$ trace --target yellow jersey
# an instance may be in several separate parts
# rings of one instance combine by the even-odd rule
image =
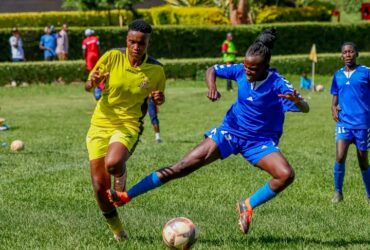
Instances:
[[[112,128],[126,126],[138,132],[142,131],[143,119],[147,111],[147,98],[152,91],[158,90],[163,92],[165,88],[165,82],[166,80],[163,66],[154,58],[146,54],[143,62],[140,66],[134,67],[128,61],[128,49],[114,49],[105,53],[99,60],[88,76],[89,81],[93,73],[98,69],[103,73],[110,72],[105,82],[105,87],[97,104],[91,120],[91,124],[100,127]]]

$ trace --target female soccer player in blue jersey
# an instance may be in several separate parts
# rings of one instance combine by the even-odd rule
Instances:
[[[296,111],[309,112],[309,106],[294,89],[292,85],[275,71],[269,68],[271,54],[270,50],[276,37],[276,31],[271,28],[261,33],[256,40],[247,50],[243,64],[223,65],[216,65],[208,69],[206,75],[206,80],[208,87],[208,98],[212,101],[218,100],[221,96],[217,89],[216,82],[216,77],[234,80],[238,85],[238,97],[226,114],[223,121],[219,127],[212,129],[205,133],[205,139],[182,159],[173,165],[157,170],[132,187],[128,192],[116,192],[112,190],[107,190],[112,202],[128,202],[133,198],[145,192],[160,186],[168,181],[185,176],[206,165],[218,159],[224,159],[233,154],[241,154],[247,161],[269,173],[273,178],[248,198],[244,199],[237,205],[240,215],[239,223],[242,232],[247,233],[251,222],[253,209],[274,197],[292,183],[294,176],[293,170],[277,146],[283,130],[284,115],[285,111]]]
[[[334,177],[335,193],[332,202],[337,203],[343,200],[342,190],[345,172],[345,162],[349,146],[352,142],[356,145],[357,151],[357,156],[367,194],[367,201],[370,205],[370,169],[368,159],[368,150],[370,147],[370,68],[355,63],[358,56],[358,52],[355,44],[351,42],[347,42],[342,45],[341,52],[341,57],[344,63],[344,67],[335,72],[332,83],[331,92],[333,96],[332,103],[332,115],[335,122],[336,120],[336,160],[334,166]]]

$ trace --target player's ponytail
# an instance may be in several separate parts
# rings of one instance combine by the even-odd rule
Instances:
[[[248,49],[246,53],[246,56],[261,56],[267,64],[270,62],[271,56],[271,50],[277,37],[277,32],[274,28],[270,28],[265,30],[260,34],[258,36],[254,42]]]

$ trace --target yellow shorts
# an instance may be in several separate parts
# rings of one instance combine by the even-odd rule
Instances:
[[[98,126],[91,125],[86,137],[86,142],[89,155],[89,160],[97,159],[103,157],[107,154],[108,147],[111,143],[118,142],[122,144],[132,153],[136,146],[139,140],[139,136],[138,132],[133,129],[124,126],[120,127],[112,128],[96,127]]]

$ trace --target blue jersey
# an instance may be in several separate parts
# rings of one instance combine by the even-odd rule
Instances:
[[[44,57],[52,57],[56,55],[55,52],[57,44],[57,43],[55,35],[51,34],[46,34],[42,36],[40,40],[40,44],[44,46],[46,48],[51,49],[51,51],[49,50],[44,50]]]
[[[362,65],[358,65],[349,77],[345,73],[345,69],[344,67],[334,73],[331,89],[331,94],[338,97],[338,103],[341,110],[339,113],[339,121],[336,126],[344,127],[350,129],[366,129],[370,128],[370,68],[366,67]]]
[[[288,81],[278,74],[276,70],[270,69],[267,78],[263,81],[259,83],[259,86],[255,87],[255,83],[248,82],[243,64],[235,64],[231,65],[217,65],[213,66],[217,77],[229,79],[236,81],[238,86],[238,96],[236,101],[230,108],[226,114],[220,128],[225,130],[241,138],[246,139],[264,140],[268,137],[278,141],[282,134],[285,115],[285,111],[299,111],[298,107],[292,102],[277,96],[281,94],[293,93],[293,86]]]

